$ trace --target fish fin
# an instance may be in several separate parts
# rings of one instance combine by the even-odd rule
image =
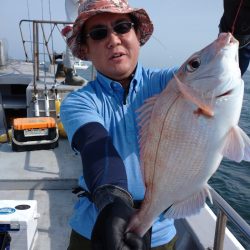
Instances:
[[[234,161],[239,162],[243,160],[248,161],[250,161],[250,139],[246,133],[238,126],[233,126],[230,130],[227,135],[225,144],[223,150],[222,154],[227,158]]]
[[[139,137],[140,153],[140,157],[143,158],[145,146],[146,141],[149,128],[151,114],[157,98],[159,96],[157,95],[147,99],[143,105],[136,111],[138,114],[137,118],[137,122],[139,126]],[[143,171],[143,166],[142,169]]]
[[[175,219],[184,218],[195,214],[199,212],[202,207],[204,207],[207,196],[210,200],[212,203],[212,200],[208,185],[206,184],[200,191],[194,194],[186,199],[172,204],[172,206],[168,208],[166,212],[164,215],[165,218],[171,218]]]
[[[192,88],[187,85],[188,84],[183,84],[175,74],[174,73],[174,77],[177,83],[178,87],[180,91],[186,99],[197,105],[200,110],[206,115],[210,117],[212,117],[214,116],[214,112],[211,104],[207,103],[204,99],[203,100],[199,93]]]

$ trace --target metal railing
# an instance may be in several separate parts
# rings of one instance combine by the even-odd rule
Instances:
[[[215,234],[214,241],[214,246],[213,250],[223,250],[224,244],[225,233],[227,222],[229,219],[235,227],[249,240],[250,240],[250,227],[244,219],[226,202],[212,187],[211,189],[211,193],[213,200],[214,203],[219,210],[217,217]]]
[[[61,33],[62,28],[66,25],[72,25],[74,22],[60,21],[36,20],[30,20],[24,19],[19,22],[19,26],[25,57],[27,62],[33,62],[34,83],[34,87],[36,80],[39,80],[39,66],[40,58],[41,54],[46,55],[48,58],[50,64],[53,65],[55,64],[55,56],[54,49],[55,45],[58,45],[58,38],[60,37],[65,45],[64,50],[66,46],[66,39]],[[32,24],[32,31],[30,28],[30,39],[25,39],[24,35],[23,28],[22,28],[24,24],[28,25]],[[92,66],[91,79],[95,79],[95,72],[93,64]],[[31,50],[30,57],[28,52],[27,45],[31,46]],[[44,46],[44,51],[40,53],[40,46]],[[58,32],[57,36],[55,36],[55,30]],[[49,26],[49,30],[48,27],[46,27]]]
[[[66,42],[64,37],[61,35],[61,31],[64,26],[67,25],[71,25],[72,23],[73,22],[61,21],[36,20],[28,20],[24,19],[19,22],[19,27],[22,40],[23,47],[25,55],[26,61],[32,61],[34,64],[33,68],[34,72],[35,79],[33,80],[39,80],[39,63],[40,59],[39,58],[41,53],[40,52],[39,45],[43,45],[46,51],[46,56],[48,57],[50,64],[54,64],[54,55],[53,46],[53,34],[55,30],[57,30],[59,35],[64,42],[66,47]],[[31,23],[32,25],[32,34],[31,38],[32,40],[25,39],[24,37],[24,33],[22,28],[25,23],[30,25]],[[28,43],[31,47],[32,55],[29,56],[27,46]],[[47,32],[46,31],[45,25],[49,25],[50,26]],[[39,41],[40,33],[39,35],[40,31],[42,36],[42,40],[41,42]],[[29,57],[32,56],[32,58]]]
[[[23,47],[25,55],[26,61],[30,61],[31,60],[29,57],[28,53],[27,44],[30,44],[38,46],[38,44],[44,44],[46,47],[47,53],[50,59],[50,62],[52,62],[52,56],[51,58],[52,53],[50,52],[49,43],[50,42],[52,42],[54,29],[55,31],[56,29],[64,41],[66,40],[64,38],[61,34],[61,30],[65,25],[69,25],[73,24],[72,22],[62,21],[58,21],[38,20],[30,20],[24,19],[19,22],[19,27],[22,40]],[[23,28],[22,27],[25,23],[32,24],[32,29],[33,33],[32,36],[33,40],[26,40],[24,36]],[[42,33],[44,43],[39,43],[39,26],[40,26]],[[45,25],[50,25],[49,33],[46,36],[45,28],[44,24]]]

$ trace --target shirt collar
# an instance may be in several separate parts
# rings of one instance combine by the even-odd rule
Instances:
[[[96,78],[97,80],[103,88],[109,92],[113,92],[113,88],[114,84],[115,83],[117,82],[109,78],[101,73],[97,71],[97,75]],[[131,89],[132,87],[134,91],[136,91],[138,87],[138,81],[139,83],[142,77],[142,67],[140,63],[138,63],[136,69],[136,70],[133,77],[131,81],[130,88]]]

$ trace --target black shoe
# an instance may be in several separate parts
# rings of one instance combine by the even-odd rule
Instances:
[[[70,85],[81,86],[87,82],[81,77],[75,74],[74,75],[74,70],[71,68],[66,68],[64,69],[66,74],[65,80],[65,84]]]
[[[65,78],[66,76],[64,69],[64,64],[60,62],[60,63],[57,64],[57,70],[55,76],[56,79],[61,78]]]

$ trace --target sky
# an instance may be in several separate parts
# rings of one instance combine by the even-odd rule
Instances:
[[[143,8],[147,11],[154,25],[154,31],[153,35],[147,43],[141,49],[140,60],[144,66],[159,68],[169,66],[180,66],[190,55],[206,46],[210,43],[215,40],[218,34],[218,24],[223,12],[223,0],[192,0],[190,1],[184,0],[129,0],[130,6]],[[7,41],[8,53],[9,58],[15,58],[22,59],[25,57],[19,29],[19,21],[22,19],[29,19],[66,21],[65,7],[64,0],[0,0],[0,39]],[[53,44],[54,50],[59,53],[65,51],[65,46],[62,39],[58,40],[54,39]],[[25,30],[26,39],[30,37],[28,25]],[[49,13],[49,4],[50,2],[51,19]]]

